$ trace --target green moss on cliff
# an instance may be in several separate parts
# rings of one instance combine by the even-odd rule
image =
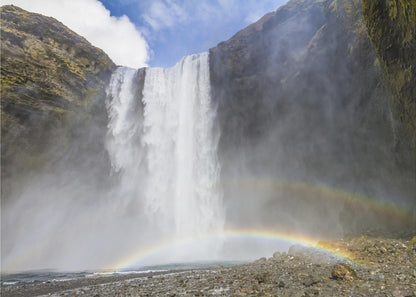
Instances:
[[[305,1],[294,0],[239,32],[229,40],[210,50],[210,64],[213,98],[218,101],[218,117],[221,127],[220,148],[222,160],[222,172],[227,176],[235,176],[235,168],[242,168],[255,176],[278,176],[282,179],[299,179],[323,184],[393,201],[399,204],[403,202],[413,206],[416,181],[412,167],[416,159],[408,158],[406,149],[395,145],[396,140],[405,141],[405,135],[396,133],[397,115],[392,115],[393,95],[381,65],[385,64],[373,45],[362,10],[361,0],[345,0]],[[342,221],[345,232],[352,232],[375,226],[392,230],[405,229],[408,225],[390,221],[382,222],[377,214],[371,215],[363,209],[346,207]],[[398,81],[407,80],[411,74],[408,68],[401,68],[393,76]],[[232,187],[225,187],[225,197],[239,197],[240,192]],[[295,214],[297,204],[287,197],[287,208]],[[393,67],[397,57],[392,55],[386,58]],[[283,205],[282,201],[271,199],[277,209]],[[402,105],[402,111],[411,110],[407,103]],[[409,41],[407,32],[402,39]],[[240,165],[248,157],[251,161]],[[398,10],[396,19],[401,15]],[[375,3],[388,1],[370,1]],[[328,206],[322,203],[322,209]]]
[[[366,23],[371,40],[377,52],[380,61],[395,97],[393,104],[394,108],[394,116],[397,122],[397,145],[400,150],[408,150],[407,164],[416,168],[416,54],[416,2],[412,0],[401,0],[377,1],[363,0],[362,6]]]
[[[80,138],[81,132],[91,126],[98,127],[105,127],[104,114],[105,89],[115,65],[103,51],[92,46],[87,40],[73,32],[55,19],[25,11],[15,6],[4,6],[0,8],[1,18],[1,93],[2,171],[3,181],[10,177],[27,173],[33,170],[37,171],[54,158],[60,158],[69,147],[76,137]],[[48,153],[52,146],[58,153],[53,156]],[[97,143],[96,147],[102,144]]]

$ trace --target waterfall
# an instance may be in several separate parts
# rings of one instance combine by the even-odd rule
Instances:
[[[109,117],[107,147],[114,171],[119,173],[119,192],[121,199],[130,202],[138,199],[142,214],[149,219],[147,229],[162,235],[189,236],[197,237],[206,233],[220,231],[224,223],[224,215],[222,203],[222,193],[219,184],[220,168],[217,157],[217,146],[218,136],[214,128],[216,110],[211,100],[209,70],[209,53],[187,56],[172,68],[147,68],[141,97],[138,93],[137,70],[121,67],[113,74],[108,91],[109,99],[107,106]]]
[[[119,67],[113,74],[107,91],[109,99],[107,102],[107,109],[109,120],[108,127],[107,148],[110,158],[113,170],[120,174],[120,184],[118,188],[118,197],[124,205],[130,204],[135,197],[141,196],[141,188],[138,183],[144,178],[144,173],[141,167],[144,151],[141,145],[140,139],[142,132],[143,120],[141,104],[138,100],[137,95],[138,86],[135,82],[137,71],[133,69],[125,67]]]

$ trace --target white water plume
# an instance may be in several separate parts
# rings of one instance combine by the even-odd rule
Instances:
[[[140,196],[142,187],[138,184],[145,178],[144,171],[140,169],[144,153],[140,139],[143,123],[141,105],[136,95],[137,91],[137,87],[135,81],[137,70],[125,67],[119,67],[112,76],[108,90],[108,94],[111,101],[107,101],[107,107],[109,119],[108,128],[107,149],[110,155],[112,167],[115,172],[119,172],[121,178],[120,185],[117,190],[119,197],[125,205]]]
[[[135,200],[141,206],[148,225],[144,228],[157,236],[197,237],[208,232],[220,232],[224,224],[224,214],[222,202],[222,192],[219,186],[220,168],[217,158],[217,148],[218,136],[214,128],[216,109],[211,101],[208,52],[197,55],[187,56],[171,69],[147,68],[141,97],[138,93],[137,71],[126,68],[119,68],[113,75],[109,90],[110,99],[108,103],[109,123],[108,151],[110,155],[113,167],[120,175],[119,195],[123,201],[131,202]]]

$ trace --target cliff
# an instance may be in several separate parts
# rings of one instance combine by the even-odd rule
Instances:
[[[416,5],[414,1],[408,0],[401,1],[397,0],[387,2],[379,1],[373,1],[363,0],[363,11],[368,30],[369,36],[380,60],[385,76],[394,95],[393,102],[393,109],[394,115],[397,120],[397,125],[396,129],[398,134],[396,146],[398,151],[405,155],[404,167],[408,163],[413,164],[416,168],[416,69]]]
[[[85,151],[94,152],[103,156],[103,136],[92,139],[90,134],[93,129],[105,133],[106,119],[101,115],[105,114],[105,89],[115,65],[103,51],[92,46],[87,40],[73,32],[55,19],[28,12],[14,6],[4,6],[0,8],[1,18],[1,118],[2,150],[1,154],[2,174],[3,194],[10,190],[8,180],[45,170],[48,164],[65,160],[67,164],[85,162],[78,157]]]
[[[270,213],[262,217],[264,223],[275,222],[277,218],[307,232],[337,233],[339,228],[346,232],[360,232],[369,228],[399,230],[415,228],[415,220],[409,219],[406,224],[396,218],[386,222],[382,213],[376,212],[368,205],[358,207],[352,202],[358,194],[387,205],[399,205],[409,210],[408,219],[415,207],[416,179],[416,150],[407,146],[415,134],[414,93],[414,30],[415,26],[411,23],[415,6],[408,1],[391,1],[395,17],[380,25],[388,14],[383,4],[364,0],[364,16],[360,0],[341,0],[307,1],[293,0],[286,5],[266,15],[257,22],[242,30],[230,39],[211,49],[211,73],[213,96],[218,105],[218,115],[222,133],[220,141],[222,173],[227,181],[224,185],[226,197],[236,197],[230,206],[247,196],[256,197],[261,213]],[[339,197],[329,200],[322,198],[327,187],[345,191],[344,203]],[[246,211],[247,216],[230,212],[229,218],[239,223],[252,212],[253,204],[248,204]],[[241,186],[241,180],[258,185],[259,179],[264,185],[247,189]],[[305,218],[293,222],[293,214],[298,218]],[[299,194],[299,182],[304,184]],[[275,209],[269,212],[262,212],[266,209]],[[317,187],[311,190],[311,184]]]

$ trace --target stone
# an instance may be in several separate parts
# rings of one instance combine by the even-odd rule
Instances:
[[[311,277],[308,278],[303,281],[303,285],[307,287],[309,287],[318,283],[320,281],[318,281]]]
[[[393,291],[392,292],[392,296],[395,297],[412,297],[412,295],[407,293],[406,291],[399,290],[395,290]]]
[[[337,263],[338,260],[329,258],[318,265],[307,261],[308,255],[300,255],[291,260],[274,261],[272,265],[252,263],[224,268],[217,268],[183,271],[158,272],[140,276],[136,274],[81,279],[65,282],[34,283],[23,286],[2,286],[2,297],[46,295],[59,296],[83,296],[92,297],[96,295],[101,297],[124,296],[194,296],[198,295],[205,296],[293,296],[303,297],[326,296],[350,297],[353,289],[354,296],[416,297],[414,286],[414,279],[411,275],[414,269],[411,263],[412,248],[408,240],[384,239],[380,246],[395,248],[396,253],[388,253],[384,255],[386,262],[392,264],[379,264],[376,260],[380,257],[377,253],[364,260],[374,267],[362,265],[354,266],[354,274],[348,263]],[[376,239],[370,237],[361,240],[337,241],[333,245],[342,248],[348,246],[360,260],[367,252],[363,250],[363,246],[373,246]],[[358,278],[353,283],[345,280],[354,279],[356,275],[364,275],[363,279]],[[333,271],[332,280],[324,276],[329,275]],[[397,277],[402,275],[410,276],[405,278]],[[402,249],[402,244],[407,245],[406,249]],[[186,280],[186,288],[182,287]],[[339,281],[334,281],[336,276]]]
[[[337,280],[348,281],[352,281],[358,279],[358,278],[355,271],[348,265],[344,263],[338,263],[333,266],[331,273],[332,278]]]

